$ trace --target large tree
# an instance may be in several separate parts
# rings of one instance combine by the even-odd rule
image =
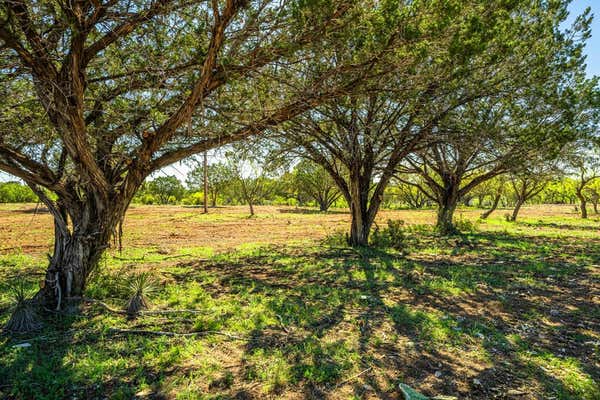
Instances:
[[[566,14],[566,2],[503,2],[463,1],[459,2],[444,2],[448,9],[437,2],[413,2],[410,13],[391,13],[388,19],[406,28],[398,35],[404,46],[386,55],[387,64],[394,73],[375,84],[366,86],[360,93],[343,97],[322,105],[285,124],[284,140],[288,146],[298,148],[297,153],[321,165],[330,173],[350,207],[352,218],[348,242],[354,246],[367,245],[370,230],[382,201],[384,192],[399,164],[410,154],[422,148],[439,134],[440,122],[452,111],[479,99],[510,92],[518,82],[550,76],[546,70],[561,62],[573,62],[572,53],[579,50],[579,44],[563,37],[558,28]],[[336,57],[322,59],[335,63],[353,55],[337,49],[329,49]],[[580,25],[587,30],[587,20],[583,19]]]
[[[324,42],[343,41],[346,32],[361,28],[366,10],[349,1],[306,1],[239,0],[207,1],[195,0],[63,1],[47,0],[0,0],[0,169],[22,179],[34,190],[54,216],[54,246],[44,285],[34,299],[48,307],[60,308],[65,299],[82,295],[88,278],[118,227],[135,192],[148,175],[172,163],[208,149],[258,134],[354,87],[374,61],[366,54],[350,63],[319,71],[292,88],[284,84],[291,70],[298,74]]]

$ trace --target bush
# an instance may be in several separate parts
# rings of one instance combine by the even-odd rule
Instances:
[[[460,217],[454,220],[454,225],[456,229],[460,232],[473,232],[477,230],[477,226],[476,222],[466,219],[461,215]]]
[[[204,199],[204,197],[203,192],[200,191],[191,193],[187,196],[182,199],[182,204],[187,205],[203,205]]]
[[[16,182],[7,182],[5,183],[0,183],[0,203],[14,203],[33,202],[37,202],[38,198],[32,190],[27,186],[23,184]]]
[[[405,221],[401,220],[390,220],[387,221],[387,227],[383,229],[376,228],[373,233],[371,241],[374,246],[395,249],[402,252],[406,247]]]

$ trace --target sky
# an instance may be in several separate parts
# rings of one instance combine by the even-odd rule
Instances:
[[[590,77],[597,75],[600,76],[600,0],[573,0],[569,8],[570,14],[569,18],[565,23],[565,27],[568,27],[574,19],[588,7],[590,7],[594,16],[592,27],[592,37],[588,40],[585,52],[587,56],[586,62],[587,66],[587,72]],[[185,176],[190,167],[181,163],[177,163],[159,172],[155,175],[176,175],[180,180],[185,181]],[[10,180],[12,178],[0,171],[0,181]]]
[[[587,68],[587,72],[589,76],[600,76],[600,0],[573,0],[569,8],[570,10],[570,15],[567,23],[572,22],[575,17],[583,12],[588,7],[590,7],[594,16],[592,24],[592,37],[588,40],[586,48],[587,60],[586,58]]]

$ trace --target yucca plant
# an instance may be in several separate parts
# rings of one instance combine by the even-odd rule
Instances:
[[[9,289],[13,302],[13,312],[10,318],[4,328],[5,331],[15,333],[22,333],[29,332],[41,329],[42,325],[41,320],[38,314],[31,298],[33,293],[24,280],[20,279],[9,285]]]
[[[128,289],[131,295],[126,308],[126,313],[132,318],[138,315],[140,311],[149,308],[149,303],[148,299],[151,294],[155,292],[156,288],[156,282],[149,272],[140,272],[142,273],[133,274],[128,280]]]

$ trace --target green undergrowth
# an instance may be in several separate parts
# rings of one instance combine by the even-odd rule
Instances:
[[[0,397],[24,399],[93,398],[170,398],[193,399],[274,398],[366,398],[373,394],[397,396],[399,383],[405,383],[429,396],[442,394],[486,399],[501,391],[525,391],[531,398],[600,399],[598,361],[597,302],[585,296],[598,282],[599,241],[582,240],[592,222],[563,221],[569,228],[560,227],[560,221],[505,223],[498,218],[472,225],[466,232],[453,236],[438,235],[431,227],[396,224],[394,233],[381,228],[372,248],[349,249],[339,237],[304,245],[270,246],[247,244],[229,253],[215,253],[209,248],[187,248],[169,252],[156,248],[136,248],[106,255],[85,293],[117,309],[123,309],[129,296],[123,281],[134,274],[149,270],[157,284],[149,299],[151,310],[196,310],[182,313],[142,315],[134,319],[107,310],[97,304],[80,304],[78,312],[47,313],[43,330],[34,334],[0,337]],[[20,278],[34,291],[43,272],[43,261],[16,253],[0,256],[0,269],[5,285]],[[0,291],[0,323],[4,324],[10,314],[10,297],[7,290]],[[156,331],[174,334],[195,333],[195,336],[167,336]],[[138,330],[131,334],[116,330]]]

